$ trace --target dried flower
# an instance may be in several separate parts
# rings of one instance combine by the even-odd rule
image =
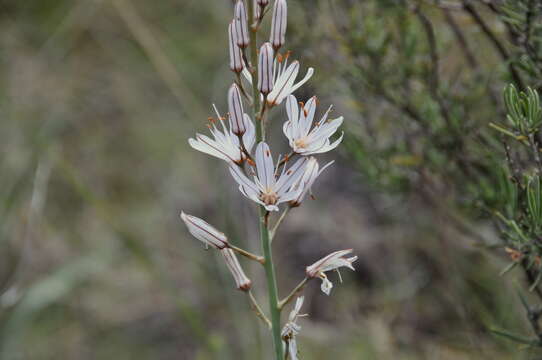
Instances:
[[[258,89],[262,94],[267,95],[272,91],[273,87],[273,62],[274,52],[272,47],[270,43],[266,42],[261,46],[259,55],[258,70]]]
[[[246,132],[246,128],[244,120],[244,113],[242,101],[240,93],[238,86],[234,82],[229,89],[228,94],[228,105],[230,118],[231,122],[232,132],[238,136],[242,135]]]
[[[209,126],[210,131],[214,139],[204,135],[197,133],[195,139],[191,138],[188,140],[191,147],[197,150],[226,161],[240,164],[246,160],[246,155],[241,149],[238,136],[233,133],[232,128],[231,116],[228,121],[228,128],[225,124],[225,118],[222,118],[213,104],[218,120],[222,126],[222,131],[217,129],[214,118]],[[242,137],[244,146],[247,151],[251,151],[255,141],[255,127],[248,115],[244,113],[244,126],[246,130]]]
[[[338,270],[340,281],[342,281],[338,269],[341,267],[346,267],[354,271],[352,263],[357,260],[357,256],[346,258],[345,256],[353,252],[352,248],[346,250],[336,251],[319,260],[306,268],[306,273],[308,277],[314,278],[319,277],[322,279],[321,290],[327,295],[329,295],[333,285],[324,273],[333,270]]]
[[[289,95],[291,94],[311,78],[314,72],[314,68],[309,68],[304,78],[297,83],[294,84],[298,74],[300,66],[299,61],[293,61],[288,67],[288,56],[283,57],[286,59],[279,59],[278,56],[274,63],[274,85],[273,89],[269,94],[267,98],[267,103],[271,106],[279,104]]]
[[[308,192],[311,192],[311,188],[314,183],[316,179],[328,166],[332,165],[334,161],[328,163],[321,169],[319,169],[319,165],[315,157],[310,157],[303,175],[299,182],[296,186],[299,186],[302,190],[298,197],[290,202],[290,206],[294,207],[299,206]]]
[[[194,216],[185,214],[183,211],[180,216],[185,223],[188,228],[189,232],[197,239],[203,242],[207,246],[211,246],[217,249],[223,249],[229,246],[227,238],[224,234],[203,220]]]
[[[312,97],[305,105],[299,105],[295,96],[291,95],[287,98],[286,105],[287,115],[289,120],[284,123],[283,132],[289,140],[289,144],[293,151],[301,155],[308,155],[322,153],[329,151],[337,147],[342,140],[343,134],[334,142],[330,143],[329,137],[335,133],[343,121],[343,117],[331,120],[326,120],[332,108],[331,105],[321,119],[312,127],[316,106],[316,97]]]
[[[246,48],[249,43],[249,36],[247,22],[247,15],[245,6],[243,0],[238,0],[235,5],[234,14],[235,12],[235,20],[236,34],[237,36],[236,41],[237,45],[241,48]]]
[[[510,256],[511,260],[515,262],[520,261],[523,256],[523,254],[519,251],[515,249],[509,247],[505,247],[505,249],[506,253]]]
[[[233,20],[228,27],[229,48],[230,62],[230,69],[236,73],[240,73],[244,67],[241,50],[236,42],[237,34],[237,30]]]
[[[292,188],[300,179],[303,175],[308,161],[306,158],[301,158],[286,170],[286,166],[283,167],[282,172],[277,180],[276,174],[277,170],[274,166],[271,153],[268,146],[265,142],[260,142],[257,147],[255,156],[256,166],[256,175],[253,181],[248,178],[238,166],[230,166],[230,172],[239,185],[239,189],[244,196],[262,205],[269,211],[278,211],[278,205],[283,202],[287,202],[296,199],[303,190],[299,187],[295,189]]]
[[[236,285],[238,289],[244,291],[248,291],[251,287],[252,282],[246,275],[241,267],[239,262],[233,250],[229,248],[225,248],[220,251],[224,258],[227,266],[234,278]]]
[[[289,315],[289,321],[286,323],[281,332],[281,336],[286,346],[285,346],[288,352],[289,359],[294,360],[298,360],[297,353],[298,353],[297,348],[296,337],[299,333],[301,329],[301,326],[297,324],[298,317],[305,316],[298,314],[302,306],[304,301],[304,297],[298,297],[294,308]]]
[[[275,0],[272,17],[270,37],[269,41],[273,46],[276,51],[285,43],[285,36],[287,25],[287,5],[286,0]]]

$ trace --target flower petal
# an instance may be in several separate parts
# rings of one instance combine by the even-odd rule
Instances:
[[[253,192],[258,193],[259,191],[258,186],[249,179],[246,176],[238,166],[230,166],[229,170],[232,175],[234,179],[238,184],[244,188],[251,190]]]
[[[272,156],[268,145],[264,142],[260,142],[257,147],[255,157],[256,163],[256,167],[258,178],[262,184],[266,188],[270,188],[275,185],[274,168]]]

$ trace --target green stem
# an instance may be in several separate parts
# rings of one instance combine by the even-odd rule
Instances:
[[[260,231],[261,243],[265,260],[264,266],[265,270],[268,290],[269,304],[273,338],[276,360],[282,360],[284,359],[281,335],[281,324],[280,320],[281,312],[278,301],[278,293],[274,265],[272,257],[272,252],[268,226],[268,213],[262,206],[260,209]]]
[[[272,255],[271,243],[269,234],[268,213],[264,207],[260,206],[259,211],[259,223],[261,244],[265,261],[264,265],[267,283],[272,333],[276,360],[284,360],[284,355],[281,336],[281,325],[280,320],[281,310],[279,309],[277,284]],[[250,59],[251,63],[250,70],[252,74],[252,80],[253,114],[256,125],[256,134],[258,142],[265,140],[263,132],[263,125],[261,116],[262,112],[260,96],[257,86],[258,80],[257,63],[257,34],[258,26],[252,26],[252,20],[254,12],[254,1],[247,1],[250,24]]]

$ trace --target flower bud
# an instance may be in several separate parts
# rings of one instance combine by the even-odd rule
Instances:
[[[235,40],[236,36],[236,27],[233,20],[228,27],[229,46],[230,64],[230,69],[235,72],[238,73],[242,71],[243,67],[242,55],[241,50],[238,46]]]
[[[244,112],[241,97],[238,86],[234,82],[229,89],[228,94],[228,105],[231,123],[232,132],[237,135],[242,135],[245,133],[246,129],[244,121]]]
[[[270,40],[269,40],[275,50],[278,50],[285,42],[285,36],[287,24],[287,5],[286,0],[275,0],[273,11],[271,27]]]
[[[188,228],[189,232],[197,239],[201,241],[208,246],[211,246],[217,249],[222,249],[226,248],[229,244],[226,236],[225,235],[203,220],[194,216],[188,215],[182,212],[180,216],[185,223]]]
[[[229,248],[225,248],[221,250],[221,251],[227,266],[232,274],[236,284],[236,287],[240,290],[244,291],[248,291],[251,287],[252,282],[245,274],[233,250]]]
[[[266,42],[261,46],[259,55],[258,70],[258,89],[262,94],[266,95],[272,91],[273,87],[273,62],[274,52],[272,47],[270,43]]]
[[[247,21],[247,15],[245,6],[243,0],[238,0],[235,6],[234,12],[235,14],[236,40],[235,38],[237,44],[240,48],[244,48],[248,46],[249,42],[249,37]]]
[[[257,0],[257,3],[258,5],[263,7],[264,6],[268,5],[269,1],[270,0]]]

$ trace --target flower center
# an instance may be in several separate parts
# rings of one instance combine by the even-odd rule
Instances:
[[[278,199],[278,195],[271,189],[266,189],[266,191],[261,193],[260,196],[260,200],[262,200],[265,204],[272,205],[276,204],[276,203]]]
[[[307,147],[306,138],[304,137],[296,140],[295,139],[294,145],[298,148],[305,148]]]

